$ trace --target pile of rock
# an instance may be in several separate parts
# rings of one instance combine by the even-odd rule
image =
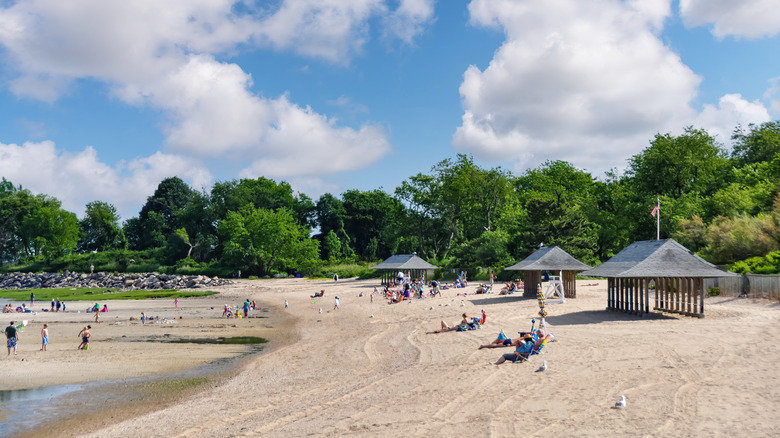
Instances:
[[[150,273],[114,274],[101,272],[89,274],[66,272],[64,273],[13,273],[0,275],[0,289],[23,289],[79,287],[90,288],[119,288],[123,290],[135,290],[144,289],[149,290],[215,287],[234,283],[230,280],[204,276],[186,276]]]

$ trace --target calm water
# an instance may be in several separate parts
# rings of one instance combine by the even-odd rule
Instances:
[[[17,390],[0,390],[0,438],[4,438],[33,428],[44,422],[75,416],[82,412],[96,412],[109,403],[119,403],[125,397],[129,386],[166,379],[199,377],[230,369],[242,359],[261,351],[266,340],[259,337],[225,337],[206,339],[175,339],[156,340],[159,342],[226,344],[244,344],[252,346],[247,353],[236,357],[218,360],[212,363],[179,373],[141,378],[106,381],[75,385],[60,385]]]

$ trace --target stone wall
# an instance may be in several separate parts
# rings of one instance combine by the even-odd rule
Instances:
[[[119,288],[125,290],[153,289],[174,289],[215,287],[234,283],[230,280],[204,276],[186,276],[150,273],[113,274],[101,272],[89,274],[83,273],[66,273],[12,273],[0,275],[0,289],[25,289],[82,287],[87,288]]]

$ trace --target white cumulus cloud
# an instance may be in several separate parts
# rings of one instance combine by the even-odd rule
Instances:
[[[137,215],[139,206],[153,193],[160,181],[171,176],[178,176],[195,189],[211,186],[213,178],[209,171],[198,161],[185,157],[160,153],[111,166],[101,161],[96,150],[89,146],[77,153],[58,150],[52,141],[28,142],[21,145],[0,143],[0,174],[15,185],[19,185],[36,193],[44,193],[60,200],[64,208],[82,217],[86,203],[97,200],[108,202],[114,205],[124,220]]]
[[[780,34],[780,4],[775,0],[679,0],[680,12],[686,26],[692,27],[710,25],[712,34],[720,39],[729,36],[741,38],[753,38],[770,37]]]
[[[475,0],[470,3],[471,22],[476,25],[499,27],[507,36],[484,72],[473,65],[466,70],[460,90],[464,112],[462,126],[457,129],[453,139],[454,147],[493,161],[513,160],[517,169],[536,165],[549,159],[566,160],[593,171],[603,171],[644,148],[653,134],[681,128],[681,121],[691,121],[696,114],[689,103],[695,98],[700,80],[657,36],[664,19],[670,14],[669,1],[635,1],[601,0],[585,2],[573,0]]]
[[[766,107],[759,101],[750,102],[746,100],[739,94],[728,94],[720,98],[717,105],[706,104],[694,123],[694,127],[703,127],[720,143],[728,147],[731,143],[731,135],[737,125],[746,126],[750,124],[759,124],[772,120]]]
[[[292,102],[287,96],[265,97],[253,92],[253,78],[236,63],[222,62],[216,58],[247,48],[274,48],[345,65],[360,51],[369,37],[369,23],[389,23],[395,36],[409,43],[433,14],[433,0],[300,0],[260,3],[225,0],[167,0],[163,8],[157,0],[123,1],[119,0],[20,0],[0,9],[0,44],[5,62],[17,76],[7,85],[15,95],[53,102],[65,94],[78,92],[78,80],[87,79],[107,83],[113,94],[127,104],[161,109],[166,149],[177,156],[242,162],[245,171],[280,177],[328,175],[369,165],[391,150],[385,129],[369,122],[356,127],[340,126],[335,119],[313,111],[310,107]]]

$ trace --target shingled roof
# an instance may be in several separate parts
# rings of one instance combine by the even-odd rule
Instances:
[[[733,273],[720,270],[714,265],[704,260],[672,239],[634,242],[606,262],[595,268],[581,273],[581,275],[617,278],[669,277],[720,277],[738,275]]]
[[[437,268],[437,266],[431,264],[413,254],[408,254],[404,255],[395,255],[390,257],[378,265],[372,267],[372,269],[383,270],[432,270]]]
[[[563,271],[580,271],[590,269],[592,267],[579,261],[563,250],[556,246],[550,247],[543,247],[539,249],[522,261],[504,269],[509,270],[536,271],[546,270]]]

